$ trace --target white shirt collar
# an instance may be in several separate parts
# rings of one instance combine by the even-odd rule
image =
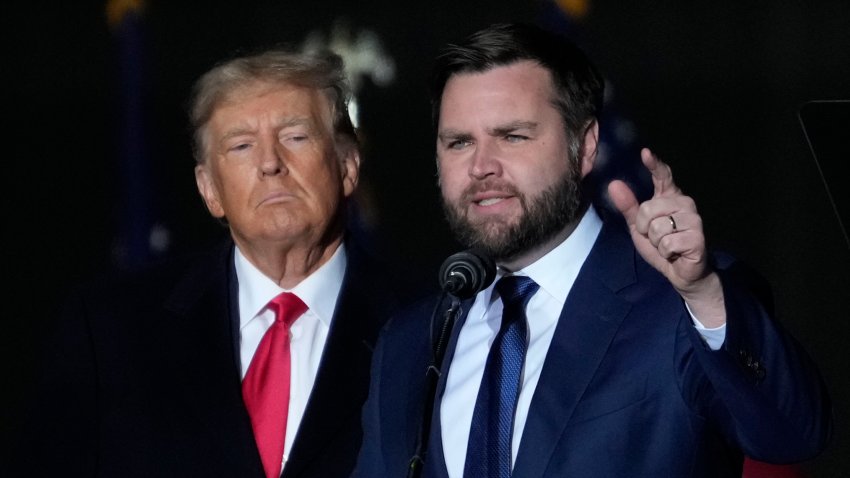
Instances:
[[[239,290],[240,329],[255,316],[261,313],[271,299],[283,292],[293,292],[307,305],[309,311],[317,316],[325,326],[330,326],[346,268],[347,256],[344,245],[340,245],[328,261],[290,290],[280,288],[277,283],[266,276],[249,261],[236,246],[234,258]]]

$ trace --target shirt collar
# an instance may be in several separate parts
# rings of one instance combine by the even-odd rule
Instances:
[[[576,228],[564,241],[533,263],[513,274],[527,276],[534,280],[539,286],[544,291],[560,302],[564,303],[582,265],[589,254],[602,228],[602,221],[595,209],[591,205],[583,216]],[[487,292],[491,296],[487,299],[493,299],[492,292],[494,285],[491,285]],[[505,274],[500,271],[499,278]]]
[[[239,288],[239,302],[240,328],[257,315],[262,312],[271,299],[283,292],[291,292],[298,296],[307,306],[309,311],[317,316],[324,325],[330,326],[346,269],[347,255],[344,245],[340,245],[328,261],[290,290],[280,288],[277,283],[266,276],[243,256],[237,245],[234,256],[235,266]]]

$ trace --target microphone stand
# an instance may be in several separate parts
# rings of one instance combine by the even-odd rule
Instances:
[[[431,338],[433,349],[432,363],[428,367],[426,371],[426,393],[422,420],[414,454],[409,463],[407,478],[417,478],[421,475],[428,446],[434,406],[437,384],[440,377],[442,363],[451,333],[460,311],[460,300],[453,296],[451,304],[444,314],[437,341],[434,341],[434,328],[433,323],[439,307],[444,301],[447,293],[443,292],[432,313]]]

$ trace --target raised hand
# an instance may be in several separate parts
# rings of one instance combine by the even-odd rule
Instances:
[[[637,250],[646,261],[662,273],[687,302],[698,319],[707,327],[718,326],[725,322],[722,290],[719,280],[710,268],[701,217],[692,198],[684,194],[674,182],[671,168],[645,147],[641,152],[642,162],[651,174],[654,190],[652,198],[642,203],[638,202],[633,192],[623,181],[615,180],[608,185],[608,193],[614,205],[624,216]]]

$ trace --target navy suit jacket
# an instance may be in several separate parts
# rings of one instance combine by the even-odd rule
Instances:
[[[800,346],[777,324],[749,291],[756,290],[738,263],[717,258],[717,266],[724,288],[728,320],[726,340],[720,351],[709,350],[695,329],[682,300],[666,279],[639,257],[623,224],[606,222],[564,305],[530,407],[512,476],[516,478],[568,477],[741,477],[743,454],[766,461],[789,462],[809,459],[823,449],[831,434],[831,412],[824,386],[815,367]],[[374,358],[370,394],[364,409],[364,440],[355,475],[360,478],[405,477],[414,451],[426,393],[425,371],[431,356],[431,315],[437,299],[432,299],[391,320],[380,336]],[[424,477],[447,477],[440,436],[439,406],[457,334],[472,301],[468,299],[450,341],[438,384]]]
[[[228,240],[213,251],[183,262],[84,287],[72,300],[59,323],[61,327],[45,367],[45,384],[36,402],[19,453],[19,476],[150,477],[264,477],[262,467],[241,393],[236,282],[232,264],[233,243]],[[347,243],[348,266],[313,389],[283,474],[287,478],[328,478],[349,476],[361,441],[360,410],[367,395],[371,355],[377,333],[396,304],[394,291],[380,289],[387,282],[375,263],[356,247]]]

